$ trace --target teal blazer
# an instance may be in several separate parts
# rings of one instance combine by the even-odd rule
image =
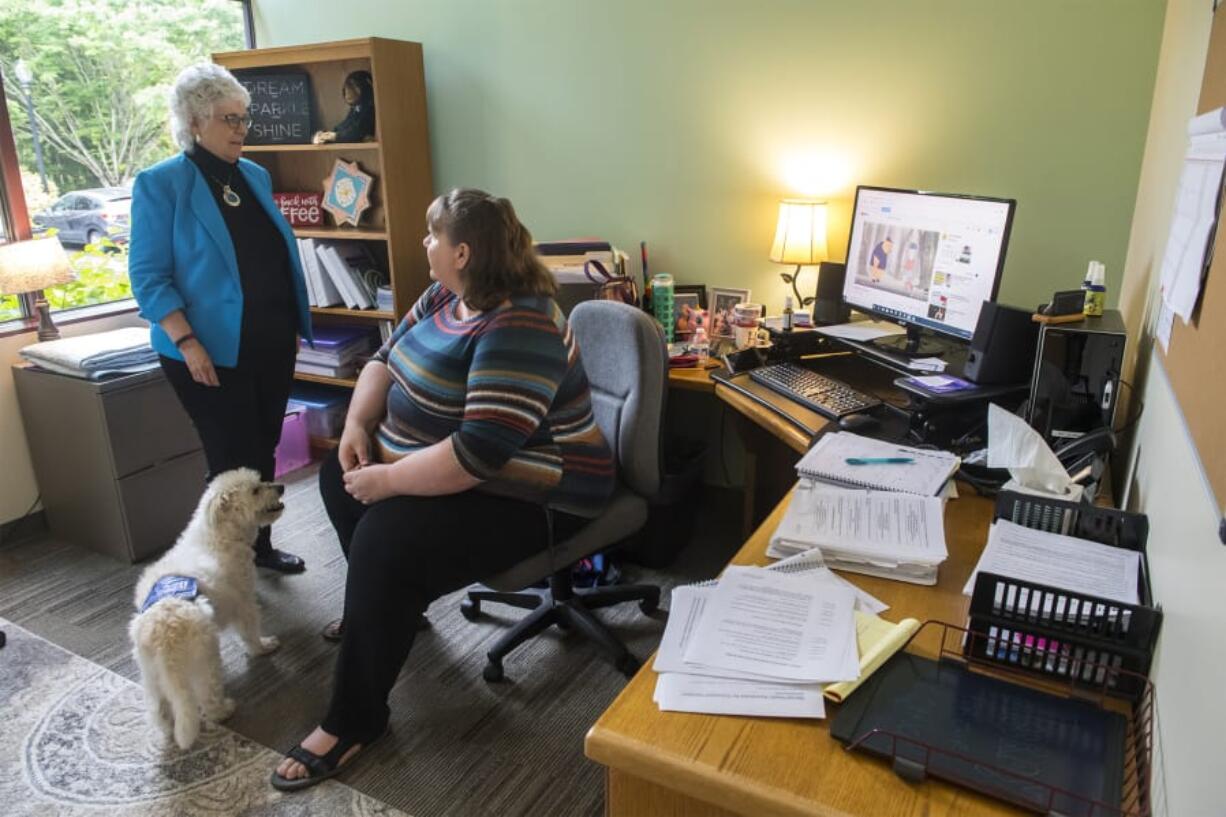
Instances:
[[[194,333],[217,366],[234,367],[238,361],[243,303],[241,284],[233,242],[206,180],[186,154],[180,154],[140,172],[135,179],[131,209],[129,276],[141,316],[150,322],[152,347],[166,357],[182,360],[182,355],[158,323],[174,310],[183,310]],[[272,198],[271,176],[262,166],[242,158],[237,165],[246,182],[287,242],[301,335],[309,341],[312,337],[307,294],[295,236]]]

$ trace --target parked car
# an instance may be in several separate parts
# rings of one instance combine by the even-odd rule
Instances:
[[[32,219],[35,232],[40,234],[51,228],[59,229],[58,236],[63,243],[88,244],[106,236],[116,243],[125,243],[128,238],[130,219],[131,190],[127,188],[110,187],[73,191],[65,194],[47,209],[35,214]]]

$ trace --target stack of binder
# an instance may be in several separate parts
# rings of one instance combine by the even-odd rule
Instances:
[[[817,547],[829,567],[920,584],[936,584],[940,564],[947,558],[941,495],[961,460],[946,452],[919,449],[879,441],[846,432],[826,434],[797,464],[799,482],[781,522],[771,539],[766,555],[781,559]]]
[[[378,292],[380,284],[386,281],[386,275],[378,270],[378,266],[362,241],[326,241],[304,238],[297,240],[310,305],[318,307],[344,306],[351,309],[375,309],[380,303]]]
[[[314,330],[314,348],[302,340],[295,366],[295,371],[306,374],[339,378],[350,378],[356,374],[360,357],[368,355],[375,348],[376,337],[369,327],[343,326],[316,326]]]

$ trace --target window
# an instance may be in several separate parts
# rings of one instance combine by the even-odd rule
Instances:
[[[166,92],[178,71],[190,63],[207,60],[212,52],[243,49],[251,39],[249,0],[4,0],[0,5],[0,70],[10,123],[0,122],[0,127],[10,127],[21,177],[18,191],[9,180],[6,197],[24,196],[25,208],[7,227],[16,235],[24,235],[26,212],[32,235],[55,234],[65,246],[77,274],[77,281],[45,292],[53,312],[131,298],[127,272],[127,248],[131,183],[138,171],[176,153],[167,128]],[[27,315],[22,297],[0,296],[0,323]]]

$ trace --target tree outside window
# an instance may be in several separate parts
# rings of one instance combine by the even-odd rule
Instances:
[[[243,3],[232,0],[3,0],[0,4],[0,66],[18,154],[27,206],[35,234],[56,234],[68,250],[78,277],[74,283],[46,291],[53,311],[131,298],[126,256],[131,184],[137,172],[177,151],[168,132],[166,94],[179,70],[216,52],[245,48]],[[0,297],[0,322],[20,316],[20,303],[14,296]]]

